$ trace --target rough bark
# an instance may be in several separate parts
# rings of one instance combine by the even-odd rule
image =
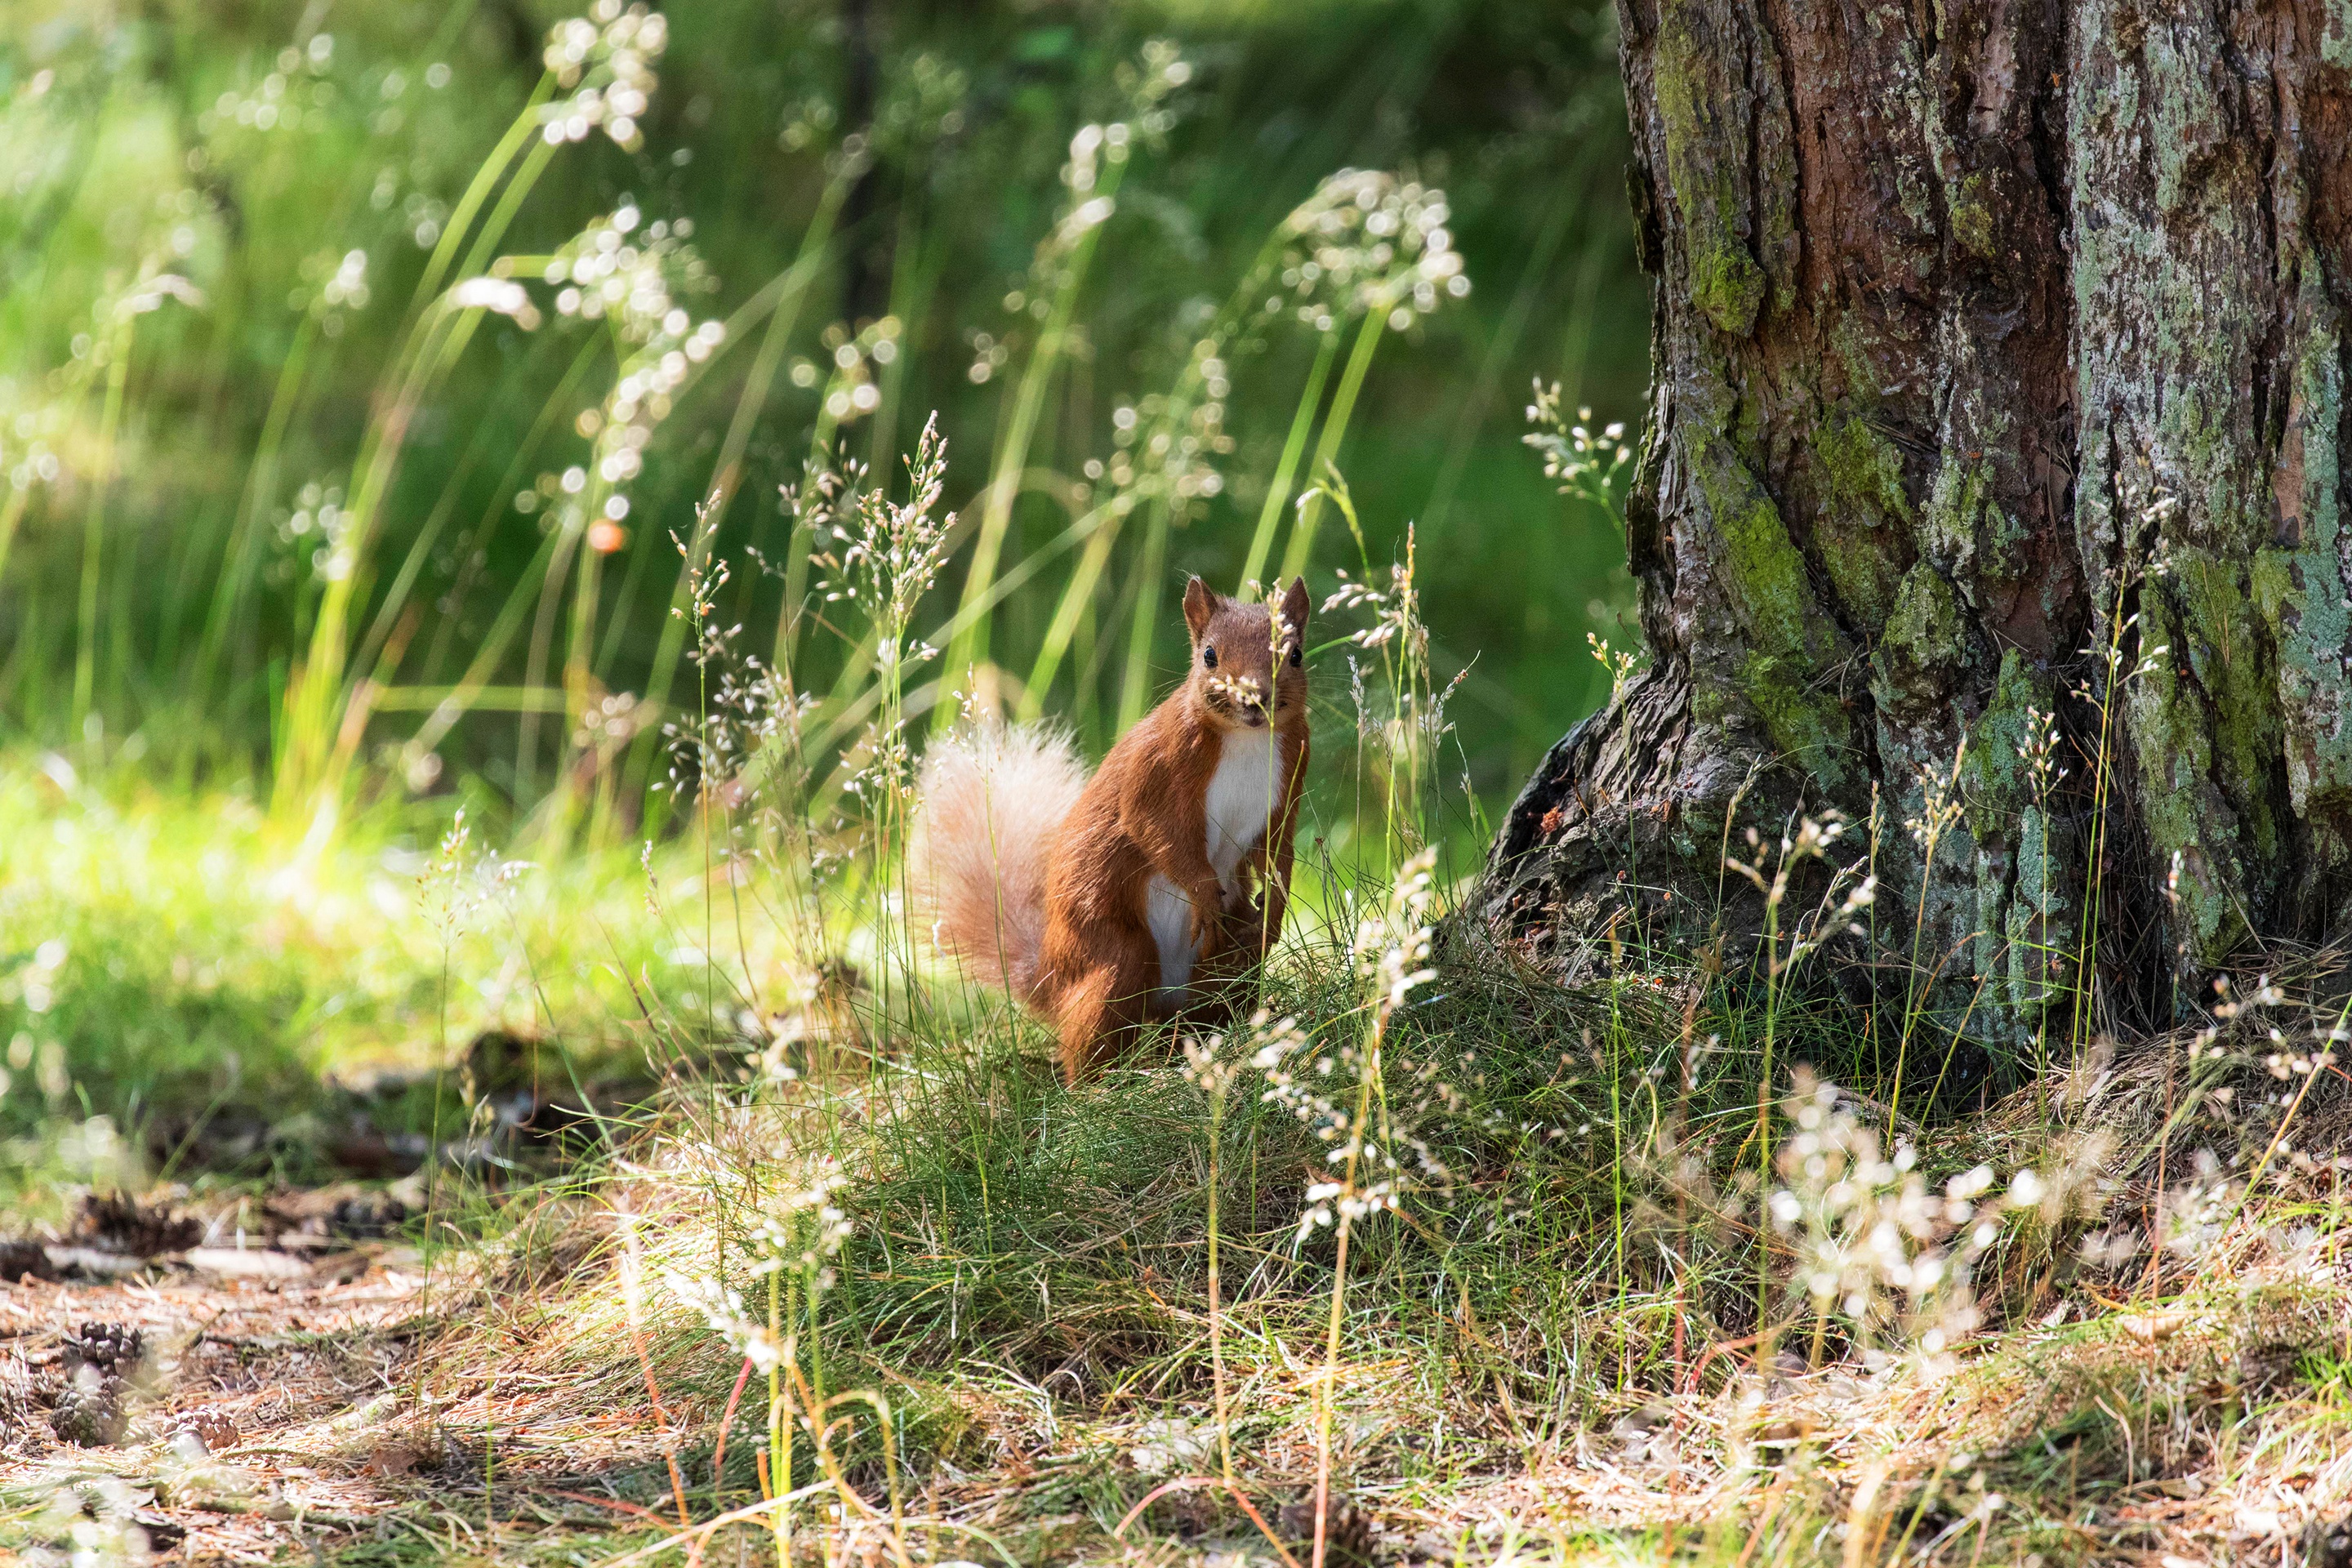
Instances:
[[[2352,741],[2346,730],[2352,574],[2342,520],[2346,294],[2352,274],[2352,0],[1621,0],[1623,63],[1636,152],[1629,184],[1655,290],[1653,405],[1628,528],[1652,666],[1618,700],[1565,737],[1529,782],[1494,847],[1481,908],[1506,937],[1538,952],[1636,896],[1653,918],[1714,921],[1722,838],[1833,806],[1859,828],[1879,801],[1880,927],[1908,931],[1925,891],[1924,952],[1948,961],[1946,1001],[1974,1002],[1971,1032],[2028,1037],[2061,994],[2095,887],[2099,990],[2113,1023],[2154,1026],[2194,990],[2179,983],[2259,945],[2310,942],[2343,930],[2352,864]],[[1922,811],[1921,767],[1948,768],[1965,739],[1961,818],[1926,877],[1903,823]],[[2091,876],[2105,646],[2115,634],[2130,678],[2115,684],[2103,864]],[[2069,779],[2043,792],[2019,756],[2035,710],[2056,713]],[[1733,899],[1722,918],[1753,925],[1754,906]]]

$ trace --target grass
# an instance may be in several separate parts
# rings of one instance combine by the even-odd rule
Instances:
[[[1367,1518],[1424,1560],[1500,1562],[2103,1561],[2133,1545],[2182,1554],[2289,1537],[2338,1497],[2346,1336],[2333,1161],[2264,1157],[2292,1105],[2296,1150],[2333,1149],[2352,1100],[2264,1071],[2269,1012],[2015,1093],[1948,1129],[1925,1156],[1931,1192],[1972,1163],[2042,1172],[2050,1194],[1987,1202],[2001,1234],[1973,1265],[1979,1324],[1947,1356],[1926,1352],[1902,1291],[1859,1317],[1803,1318],[1769,1374],[1753,1365],[1753,1062],[1763,1047],[1764,1005],[1660,966],[1568,991],[1460,954],[1393,1019],[1382,1046],[1392,1121],[1420,1144],[1397,1212],[1363,1214],[1342,1276],[1335,1225],[1308,1226],[1334,1109],[1362,1118],[1351,1067],[1301,1068],[1292,1094],[1234,1053],[1130,1062],[1077,1092],[1057,1081],[1043,1031],[935,975],[873,1059],[867,1029],[816,992],[774,1032],[780,1067],[745,1085],[707,1039],[620,1149],[533,1180],[448,1177],[433,1225],[451,1239],[388,1296],[383,1271],[256,1310],[310,1313],[323,1338],[237,1331],[301,1394],[225,1463],[314,1500],[318,1545],[337,1561],[677,1559],[679,1502],[711,1554],[773,1554],[772,1494],[806,1485],[790,1525],[794,1552],[940,1560],[1196,1562],[1223,1551],[1276,1558],[1218,1473],[1229,1447],[1238,1493],[1304,1563],[1320,1481],[1333,1519]],[[1294,931],[1267,1000],[1335,1055],[1365,1026],[1347,936],[1308,920]],[[1801,1162],[1867,1127],[1843,1097],[1826,1123],[1777,1107],[1780,1181],[1818,1210],[1775,1232],[1772,1304],[1804,1302],[1800,1269],[1844,1214]],[[1832,1010],[1795,998],[1772,1027],[1782,1051],[1824,1065],[1854,1044]],[[2153,1295],[2146,1251],[2110,1258],[2088,1240],[2139,1234],[2152,1205],[2179,1244]],[[121,823],[136,805],[96,793],[48,798],[37,821]],[[2154,1176],[2165,1138],[2213,1154],[2201,1197]],[[724,1413],[760,1332],[771,1334],[782,1420],[772,1428],[761,1376]],[[565,1031],[590,1026],[611,1002],[583,991],[555,1005]],[[167,1465],[156,1443],[56,1467]],[[216,1174],[183,1196],[201,1210],[253,1190]],[[474,935],[453,970],[463,994],[498,944]],[[428,1458],[399,1478],[362,1473],[401,1445]],[[421,932],[407,964],[429,1003],[436,944]],[[78,1006],[95,976],[68,968],[53,1007]],[[1202,1081],[1205,1059],[1233,1067],[1221,1111]],[[152,1312],[107,1287],[77,1310]],[[305,1342],[334,1350],[297,1373],[283,1359]]]
[[[695,567],[686,601],[698,716],[668,735],[681,831],[638,859],[572,847],[544,870],[499,860],[465,823],[386,794],[325,839],[232,793],[209,803],[142,788],[135,761],[87,784],[57,754],[25,759],[7,854],[18,948],[6,1000],[34,1050],[30,1132],[9,1146],[18,1190],[143,1185],[194,1142],[146,1107],[284,1120],[320,1068],[378,1054],[410,1066],[412,1093],[383,1116],[439,1143],[492,1125],[475,1032],[523,1031],[570,1076],[634,1058],[638,1087],[561,1162],[437,1160],[402,1189],[422,1208],[367,1313],[342,1310],[343,1374],[266,1420],[271,1448],[336,1474],[338,1550],[628,1560],[717,1551],[803,1558],[1263,1554],[1301,1564],[1351,1561],[1380,1536],[1463,1561],[1832,1561],[2082,1556],[2132,1528],[2149,1486],[2273,1487],[2263,1464],[2332,1420],[2265,1371],[2252,1398],[2210,1396],[2218,1367],[2284,1357],[2325,1401],[2345,1307],[2330,1280],[2341,1096],[2325,1016],[2297,1018],[2335,971],[2326,954],[2217,1008],[2207,1030],[2021,1081],[1971,1117],[1943,1091],[1956,1048],[1912,1014],[1890,1054],[1822,983],[1855,962],[1870,855],[1810,821],[1727,866],[1762,896],[1766,942],[1738,967],[1625,924],[1579,985],[1433,921],[1454,886],[1432,752],[1445,737],[1411,544],[1379,587],[1369,561],[1327,609],[1356,654],[1346,800],[1311,803],[1298,916],[1263,973],[1265,1012],[1212,1039],[1160,1037],[1097,1085],[1064,1086],[1038,1025],[935,963],[906,920],[896,854],[910,811],[912,615],[937,576],[945,533],[929,509],[946,455],[927,442],[908,501],[826,479],[827,531],[809,557],[831,634],[876,655],[845,782],[809,766],[804,724],[828,720],[719,620],[733,563]],[[224,1225],[305,1168],[275,1162],[192,1162],[179,1197]],[[283,1042],[254,1079],[223,1071],[225,1029]],[[430,1480],[386,1491],[381,1454],[432,1456]],[[1934,1051],[1944,1063],[1907,1119],[1890,1100]],[[17,1477],[31,1510],[61,1484],[54,1458]],[[152,895],[202,918],[178,928],[144,918]],[[1323,494],[1353,530],[1354,493],[1335,471]]]
[[[26,1217],[57,1209],[41,1149],[58,1126],[103,1116],[151,1173],[184,1174],[200,1145],[233,1167],[286,1162],[290,1175],[317,1170],[317,1140],[291,1131],[292,1112],[326,1117],[342,1103],[325,1083],[404,1082],[445,1062],[485,1031],[561,1035],[572,1068],[593,1078],[647,1075],[647,1025],[630,1016],[631,984],[656,986],[671,1005],[732,1028],[733,997],[712,994],[697,936],[648,910],[648,886],[690,897],[703,872],[692,855],[574,857],[491,888],[470,886],[481,868],[468,863],[463,916],[446,952],[455,975],[444,1016],[443,948],[428,893],[445,816],[392,801],[357,816],[323,850],[273,826],[265,804],[236,789],[190,795],[127,763],[85,777],[58,754],[17,754],[0,777],[0,1036],[9,1042],[0,1132],[9,1138],[12,1202],[33,1202]],[[391,1130],[415,1132],[433,1097],[423,1093]],[[243,1161],[222,1151],[251,1144]]]

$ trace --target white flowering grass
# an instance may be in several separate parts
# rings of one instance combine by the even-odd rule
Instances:
[[[1078,299],[1135,153],[1159,145],[1173,124],[1178,97],[1192,79],[1193,66],[1170,40],[1154,39],[1119,72],[1125,114],[1113,122],[1084,124],[1073,134],[1061,176],[1066,196],[1053,228],[1039,243],[1028,281],[1006,300],[1029,349],[984,487],[971,561],[965,571],[957,632],[947,646],[944,678],[950,689],[966,688],[976,668],[989,657],[991,622],[984,609],[996,587],[1003,551],[1023,477],[1055,384],[1077,343],[1073,330]],[[974,384],[985,383],[1003,362],[1003,344],[992,337],[974,343],[978,352],[969,373]],[[1154,605],[1157,594],[1146,593],[1140,602]]]
[[[656,79],[652,68],[667,45],[667,21],[644,5],[597,0],[588,15],[559,21],[548,35],[541,88],[481,165],[444,223],[418,241],[434,246],[410,304],[401,339],[379,382],[374,412],[354,457],[347,526],[330,543],[318,564],[319,603],[281,704],[285,743],[277,775],[275,804],[281,814],[331,832],[341,808],[343,785],[374,694],[362,655],[382,645],[405,589],[375,616],[375,629],[354,641],[383,521],[382,515],[417,414],[445,383],[487,313],[533,328],[541,311],[512,277],[512,262],[495,258],[510,225],[556,148],[599,129],[622,147],[633,146]],[[593,627],[595,552],[592,549],[574,603],[571,705],[575,715],[585,710],[585,645]],[[543,607],[559,603],[572,557],[561,544],[540,586]],[[572,541],[591,525],[617,526],[627,502],[614,514],[602,491],[589,504],[608,503],[559,536]],[[625,466],[636,451],[624,439],[598,456],[598,473]],[[339,271],[328,287],[353,304],[360,297]],[[533,646],[543,655],[548,618],[543,613]]]
[[[1609,422],[1595,432],[1592,427],[1598,422],[1591,406],[1580,406],[1571,420],[1563,410],[1559,384],[1537,382],[1524,416],[1533,428],[1521,439],[1543,457],[1545,476],[1557,480],[1559,494],[1589,501],[1614,516],[1622,511],[1624,479],[1634,455],[1622,422]]]
[[[1466,667],[1440,687],[1435,681],[1420,593],[1417,528],[1406,525],[1402,559],[1388,563],[1385,586],[1378,585],[1354,500],[1343,477],[1332,468],[1313,494],[1329,496],[1346,521],[1358,549],[1360,573],[1337,569],[1338,589],[1325,599],[1322,610],[1361,616],[1366,623],[1344,639],[1371,662],[1372,680],[1355,652],[1348,656],[1357,738],[1351,820],[1358,834],[1375,817],[1381,830],[1381,861],[1363,871],[1375,875],[1399,865],[1433,842],[1444,814],[1436,797],[1437,773],[1451,728],[1446,708],[1468,674]],[[1465,773],[1462,782],[1474,832],[1485,826]]]
[[[1929,1376],[1948,1375],[1981,1322],[1975,1289],[1976,1269],[2017,1215],[2029,1215],[2052,1230],[2071,1220],[2095,1220],[2105,1202],[2084,1173],[2101,1169],[2112,1142],[2094,1138],[2046,1173],[2028,1165],[2013,1172],[2005,1186],[1991,1166],[1980,1163],[1933,1185],[1919,1169],[1920,1152],[1906,1140],[1886,1152],[1879,1134],[1835,1089],[1801,1071],[1783,1110],[1793,1130],[1776,1155],[1780,1185],[1767,1205],[1773,1226],[1790,1250],[1788,1290],[1798,1317],[1813,1321],[1808,1365],[1820,1367],[1830,1324],[1836,1321],[1864,1367],[1876,1371],[1896,1356],[1916,1356]]]
[[[1306,1184],[1295,1243],[1303,1244],[1321,1226],[1336,1232],[1323,1374],[1318,1387],[1315,1490],[1310,1568],[1323,1568],[1332,1527],[1331,1479],[1335,1386],[1340,1373],[1350,1243],[1361,1223],[1400,1207],[1407,1182],[1416,1173],[1444,1175],[1412,1133],[1391,1119],[1385,1056],[1391,1020],[1414,990],[1435,977],[1431,956],[1433,851],[1423,851],[1402,865],[1383,908],[1360,921],[1351,949],[1361,990],[1361,1032],[1321,1055],[1294,1019],[1272,1020],[1262,1014],[1239,1050],[1265,1081],[1264,1099],[1288,1110],[1328,1145],[1322,1174]],[[1222,1047],[1213,1044],[1195,1060],[1195,1072],[1217,1073]],[[1400,1158],[1401,1152],[1419,1153],[1418,1170]],[[1212,1076],[1213,1093],[1220,1101],[1226,1089]],[[1219,1363],[1220,1427],[1224,1423]]]
[[[1171,1105],[1171,1066],[1141,1062],[1075,1096],[1023,1069],[1004,1041],[915,1034],[892,1070],[786,1080],[639,1173],[687,1223],[639,1224],[649,1357],[669,1403],[687,1376],[702,1411],[742,1409],[728,1450],[771,1467],[707,1502],[681,1426],[680,1464],[695,1530],[729,1517],[772,1529],[793,1493],[792,1540],[920,1554],[950,1474],[977,1485],[969,1450],[943,1467],[926,1403],[944,1392],[1037,1455],[1098,1468],[1131,1543],[1174,1495],[1199,1494],[1252,1540],[1249,1510],[1304,1568],[1391,1461],[1377,1435],[1490,1413],[1485,1463],[1654,1488],[1624,1506],[1664,1510],[1678,1476],[1777,1542],[1831,1517],[1943,1554],[1978,1536],[2010,1543],[2035,1492],[2010,1458],[1904,1432],[1903,1401],[1952,1398],[2011,1363],[2023,1306],[2102,1310],[2078,1293],[2039,1298],[2015,1269],[2049,1252],[2085,1258],[2131,1214],[2113,1178],[2128,1130],[2102,1137],[2095,1101],[2054,1144],[2035,1121],[2007,1144],[1966,1131],[1931,1146],[1886,1130],[1882,1108],[1812,1079],[1773,1104],[1770,1178],[1749,1212],[1770,1231],[1771,1319],[1788,1337],[1757,1345],[1736,1314],[1752,1252],[1715,1247],[1695,1203],[1679,1301],[1619,1287],[1593,1235],[1538,1246],[1546,1216],[1572,1207],[1605,1238],[1610,1213],[1602,1130],[1554,1121],[1519,1079],[1497,1104],[1487,1073],[1528,1074],[1544,1041],[1478,1026],[1452,992],[1482,984],[1433,957],[1427,867],[1411,867],[1350,934],[1345,963],[1221,1037],[1187,1041],[1181,1069],[1200,1098]],[[1662,1334],[1681,1312],[1692,1317],[1688,1357],[1666,1367],[1574,1352],[1535,1332],[1606,1336],[1612,1315]],[[1730,1206],[1752,1156],[1720,1090],[1686,1132],[1692,1154],[1727,1179],[1696,1200]],[[2206,1263],[2250,1244],[2222,1160],[2182,1222]],[[2119,1318],[2120,1355],[2199,1331],[2193,1309],[2149,1305]],[[1425,1355],[1465,1384],[1425,1407],[1392,1370]],[[2317,1234],[2280,1239],[2279,1268],[2309,1270]],[[1500,1149],[1519,1208],[1487,1208]],[[1671,1229],[1643,1232],[1628,1268],[1639,1279]],[[1586,1468],[1559,1445],[1578,1434],[1617,1468]],[[2252,1012],[2232,1019],[2231,1054],[2264,1042]],[[982,1468],[1009,1500],[1055,1485],[1042,1471],[1017,1484]],[[2270,1079],[2259,1050],[2235,1066],[2290,1090],[2314,1073]],[[1493,1342],[1505,1393],[1469,1374]],[[769,1436],[757,1390],[800,1426]],[[1630,1073],[1625,1112],[1648,1115],[1650,1089]],[[1882,1460],[1890,1468],[1866,1499],[1851,1479]],[[1811,942],[1818,921],[1792,920],[1784,942]],[[1638,1051],[1663,1020],[1646,1016],[1626,1037]],[[1811,1044],[1792,1005],[1782,1039]]]

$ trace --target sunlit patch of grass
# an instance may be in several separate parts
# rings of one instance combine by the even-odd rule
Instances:
[[[480,889],[477,906],[445,953],[420,883],[446,818],[401,806],[362,814],[323,847],[278,833],[252,795],[231,788],[191,795],[124,766],[85,779],[59,756],[16,752],[0,765],[0,1121],[14,1166],[57,1152],[41,1131],[103,1117],[151,1175],[200,1142],[236,1146],[251,1167],[315,1159],[285,1132],[299,1113],[329,1110],[325,1083],[448,1070],[443,1092],[457,1096],[466,1045],[493,1027],[540,1042],[572,1072],[657,1079],[682,1050],[703,1071],[711,1042],[740,1039],[742,1015],[805,986],[803,961],[770,934],[706,953],[702,929],[684,929],[651,894],[694,897],[705,871],[696,857],[574,856]],[[405,1110],[375,1108],[407,1131],[430,1122],[431,1086]],[[455,978],[442,1009],[444,959]]]

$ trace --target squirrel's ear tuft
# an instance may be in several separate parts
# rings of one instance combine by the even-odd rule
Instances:
[[[1286,626],[1295,634],[1303,634],[1307,622],[1310,602],[1303,576],[1296,577],[1282,599],[1281,613]]]
[[[1188,581],[1183,598],[1183,613],[1192,636],[1196,640],[1202,636],[1213,612],[1216,596],[1201,577],[1195,574]]]

